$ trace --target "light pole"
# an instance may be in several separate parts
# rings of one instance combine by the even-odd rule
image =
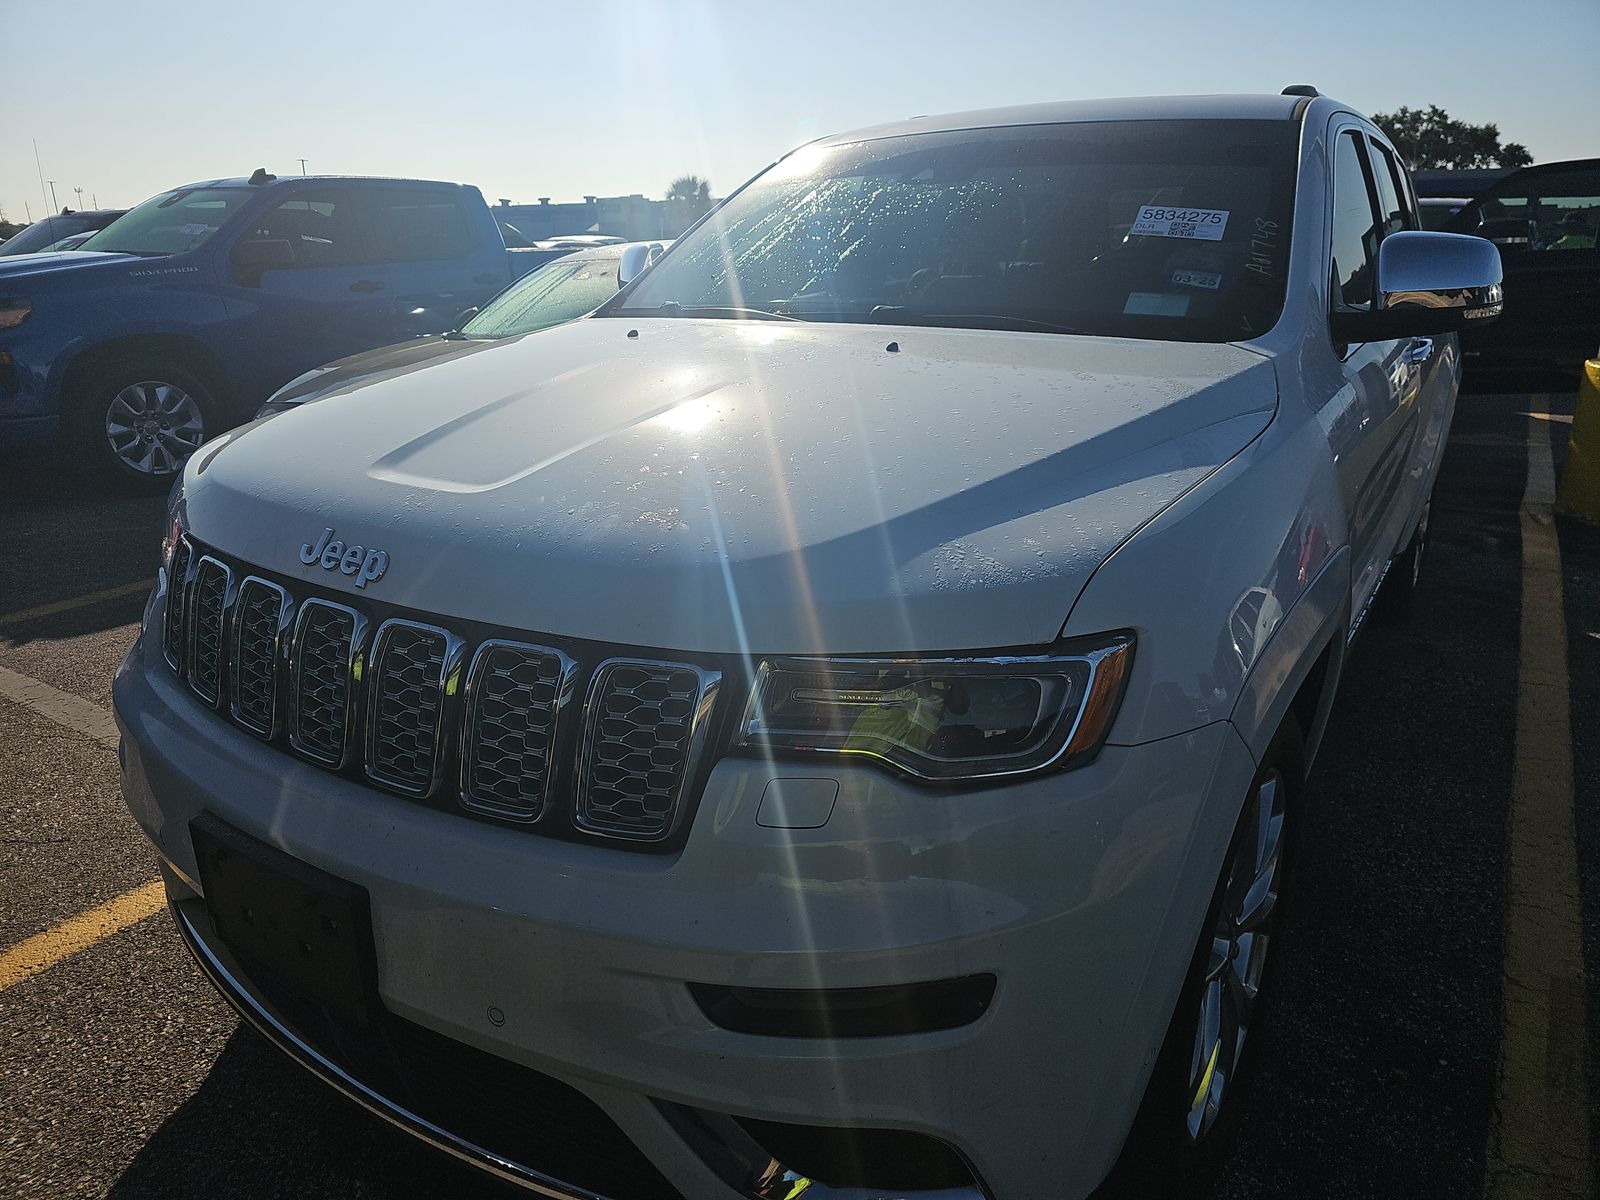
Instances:
[[[53,180],[47,180],[50,189],[52,208],[52,212],[59,212],[59,204],[57,203],[55,189]]]
[[[74,190],[76,194],[80,211],[82,208],[82,194],[84,189],[80,187],[75,187]]]
[[[299,161],[301,165],[303,178],[307,174],[306,167],[307,160],[304,158],[300,158]]]

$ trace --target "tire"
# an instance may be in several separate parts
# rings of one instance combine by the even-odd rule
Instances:
[[[212,389],[191,370],[152,358],[130,358],[97,365],[76,384],[70,397],[67,430],[69,450],[79,464],[99,481],[130,490],[153,491],[169,488],[190,454],[223,427],[221,408]]]
[[[1260,1046],[1262,1024],[1271,1017],[1273,986],[1283,951],[1281,917],[1292,876],[1296,815],[1304,788],[1303,734],[1291,716],[1271,741],[1247,793],[1175,1011],[1130,1135],[1113,1173],[1096,1197],[1182,1197],[1213,1188],[1234,1152]],[[1254,908],[1257,887],[1243,887],[1245,874],[1261,884],[1260,815],[1265,811],[1278,815],[1275,841],[1264,858],[1276,861],[1272,881]],[[1232,1046],[1226,1035],[1227,999],[1248,996],[1248,1007],[1234,1010],[1245,1022]],[[1234,909],[1259,912],[1261,923],[1254,934],[1239,935]],[[1218,930],[1230,929],[1227,957],[1216,948]]]
[[[1432,500],[1431,495],[1424,505],[1418,525],[1406,547],[1392,562],[1379,594],[1375,599],[1371,615],[1376,622],[1385,625],[1398,625],[1408,620],[1414,608],[1414,598],[1419,581],[1428,537]]]

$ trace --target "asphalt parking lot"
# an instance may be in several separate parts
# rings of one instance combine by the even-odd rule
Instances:
[[[1600,1041],[1600,529],[1558,521],[1559,575],[1529,573],[1528,539],[1550,539],[1548,513],[1523,512],[1525,490],[1548,445],[1558,466],[1570,424],[1570,396],[1463,395],[1434,503],[1432,543],[1413,620],[1364,632],[1338,699],[1305,820],[1297,886],[1287,914],[1277,1012],[1261,1041],[1263,1074],[1247,1115],[1247,1148],[1219,1193],[1224,1197],[1477,1197],[1506,1160],[1521,1161],[1519,1193],[1492,1182],[1490,1194],[1565,1197],[1581,1169],[1548,1158],[1600,1131],[1600,1066],[1583,1049]],[[132,640],[158,555],[162,499],[87,495],[51,462],[0,459],[0,1114],[0,1196],[381,1198],[503,1195],[505,1191],[406,1139],[307,1078],[238,1021],[189,962],[151,889],[155,864],[117,796],[115,737],[107,723],[112,675]],[[1544,917],[1582,929],[1581,963],[1546,955],[1515,913],[1529,883],[1559,877],[1561,853],[1575,860],[1579,888]],[[1541,788],[1575,813],[1576,833],[1507,849],[1523,798]],[[1530,675],[1530,639],[1549,645],[1564,615],[1565,655]],[[1531,1104],[1516,1056],[1530,1043],[1538,1052]],[[1529,1032],[1526,990],[1546,996]]]

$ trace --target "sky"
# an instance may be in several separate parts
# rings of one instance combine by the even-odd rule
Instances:
[[[14,221],[43,215],[39,163],[62,205],[124,207],[182,182],[267,170],[338,174],[374,174],[459,180],[519,203],[639,192],[659,197],[677,175],[701,174],[721,196],[785,151],[815,136],[915,115],[1059,99],[1179,93],[1270,92],[1304,81],[1366,112],[1439,104],[1459,120],[1497,123],[1505,140],[1525,143],[1538,161],[1600,155],[1600,0],[1430,0],[1149,3],[1105,2],[746,0],[573,0],[567,4],[472,0],[457,5],[280,0],[270,4],[81,0],[66,11],[40,0],[0,0],[0,208]]]

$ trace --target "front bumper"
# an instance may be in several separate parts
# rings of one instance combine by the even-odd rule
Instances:
[[[669,858],[556,841],[415,805],[329,774],[264,745],[198,705],[142,638],[118,677],[114,698],[124,737],[123,794],[166,863],[179,926],[202,966],[251,1020],[319,1075],[415,1134],[549,1195],[595,1195],[458,1137],[315,1054],[209,936],[187,824],[203,811],[369,891],[381,1001],[397,1019],[554,1079],[590,1098],[686,1197],[761,1196],[670,1116],[676,1111],[794,1124],[904,1130],[952,1145],[994,1200],[1059,1200],[1088,1194],[1118,1155],[1171,1012],[1254,763],[1226,723],[1137,747],[1111,747],[1080,771],[960,794],[918,789],[871,770],[724,760],[712,772],[683,851]],[[757,1036],[718,1027],[691,998],[686,982],[789,989],[870,987],[981,974],[999,979],[992,1004],[975,1022],[934,1032],[844,1039]],[[772,777],[836,778],[840,795],[827,824],[813,830],[760,826],[754,813]]]

